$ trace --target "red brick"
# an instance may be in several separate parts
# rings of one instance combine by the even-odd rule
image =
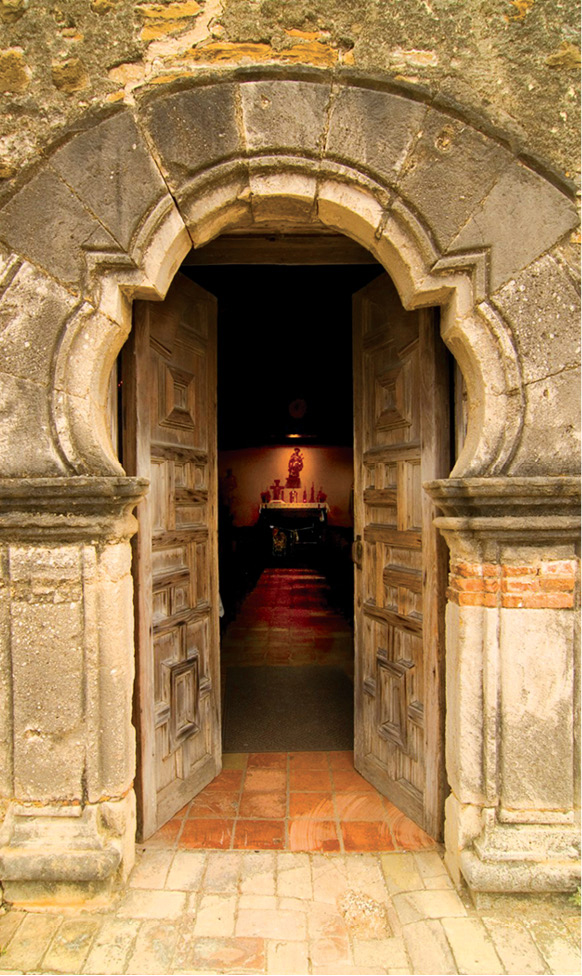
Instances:
[[[574,591],[575,581],[574,577],[548,577],[546,578],[540,578],[540,588],[545,592],[554,592],[558,591],[563,592],[570,592]]]
[[[539,591],[539,580],[536,578],[525,580],[521,578],[511,578],[501,580],[501,588],[503,592],[519,594],[527,592],[532,592]]]
[[[484,582],[482,578],[465,578],[457,577],[451,579],[451,585],[452,585],[461,592],[481,592],[484,587]]]
[[[501,567],[496,564],[485,563],[482,567],[483,576],[490,577],[499,576],[501,572]]]
[[[533,565],[504,565],[501,567],[503,576],[521,576],[536,575],[537,571],[537,567]]]
[[[471,563],[459,562],[451,565],[451,572],[457,575],[467,577],[474,577],[482,575],[482,565],[477,563]]]
[[[457,601],[460,606],[474,606],[493,607],[497,606],[497,593],[463,593],[457,595],[458,597]]]
[[[502,606],[506,608],[541,609],[565,609],[573,607],[573,593],[525,593],[521,595],[504,594],[502,598]]]
[[[548,561],[540,563],[539,571],[540,575],[544,576],[553,575],[565,575],[569,576],[576,575],[577,564],[576,560],[558,560],[554,561]]]

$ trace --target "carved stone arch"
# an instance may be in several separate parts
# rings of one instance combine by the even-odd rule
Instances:
[[[525,264],[540,255],[575,224],[576,214],[565,192],[520,161],[502,141],[448,109],[424,102],[410,91],[346,74],[334,80],[327,72],[281,73],[240,71],[172,90],[145,92],[134,117],[126,110],[114,112],[65,141],[0,212],[0,236],[15,250],[79,296],[77,308],[58,335],[53,348],[51,418],[55,451],[69,473],[120,474],[105,431],[103,406],[108,369],[129,328],[129,307],[132,297],[162,297],[191,243],[200,246],[226,229],[274,221],[289,228],[298,220],[335,228],[368,247],[392,277],[406,308],[439,303],[443,309],[443,338],[461,365],[469,391],[469,432],[455,475],[497,475],[506,471],[519,443],[524,402],[519,363],[509,327],[487,298]],[[28,238],[24,219],[47,191],[59,199],[70,253],[62,255],[63,241],[42,232]],[[537,232],[524,234],[524,222],[533,209],[538,215]],[[504,201],[513,212],[508,222],[500,209]]]
[[[474,302],[474,273],[454,268],[432,271],[411,229],[406,208],[401,202],[396,215],[387,214],[369,186],[363,186],[358,174],[344,169],[341,181],[330,176],[320,186],[315,200],[315,180],[277,160],[276,171],[255,182],[253,206],[262,208],[270,223],[279,221],[291,228],[302,209],[306,215],[316,209],[315,222],[343,233],[367,247],[391,276],[407,309],[438,304],[442,306],[442,335],[461,365],[467,381],[470,406],[468,435],[454,473],[463,476],[502,473],[514,452],[522,423],[523,399],[518,362],[510,334],[500,315],[484,302]],[[69,323],[56,357],[53,414],[59,449],[76,473],[121,473],[111,448],[103,412],[110,368],[130,329],[130,314],[122,298],[110,303],[106,293],[102,305],[109,314],[85,304]],[[216,193],[209,189],[196,198],[195,219],[188,227],[189,234],[202,245],[217,234],[240,226],[240,193],[222,184],[218,207]],[[148,243],[149,252],[159,253],[166,247],[162,266],[167,269],[154,288],[148,283],[140,285],[130,278],[116,282],[122,297],[163,297],[189,245],[179,225],[174,240],[169,240],[164,226],[162,244],[155,233]],[[113,292],[109,272],[107,290]]]

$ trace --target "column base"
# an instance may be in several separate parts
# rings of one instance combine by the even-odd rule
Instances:
[[[42,807],[12,802],[8,810],[0,834],[0,869],[5,901],[16,907],[40,910],[58,910],[65,907],[101,907],[108,902],[130,871],[135,858],[135,798],[133,790],[121,799],[86,805],[54,805]]]
[[[542,893],[575,891],[580,882],[580,832],[573,823],[504,823],[499,821],[497,809],[461,803],[451,794],[446,803],[446,849],[445,862],[455,883],[459,884],[463,878],[473,895],[480,892],[501,893]]]

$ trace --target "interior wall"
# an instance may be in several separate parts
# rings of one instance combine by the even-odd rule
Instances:
[[[293,445],[284,445],[219,451],[219,486],[223,501],[228,501],[234,525],[241,527],[254,525],[258,518],[261,492],[267,490],[278,477],[284,486],[287,475],[289,458],[293,449]],[[348,447],[328,446],[302,447],[304,465],[301,475],[300,501],[305,487],[309,496],[313,482],[316,495],[320,486],[326,494],[329,507],[328,522],[332,525],[348,527],[353,524],[351,497],[353,482],[353,450]],[[228,468],[232,470],[232,479],[227,474]]]

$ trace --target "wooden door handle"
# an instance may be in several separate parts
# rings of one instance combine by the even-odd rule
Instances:
[[[356,567],[361,569],[362,558],[363,554],[363,545],[362,540],[360,535],[358,535],[352,544],[352,560]]]

